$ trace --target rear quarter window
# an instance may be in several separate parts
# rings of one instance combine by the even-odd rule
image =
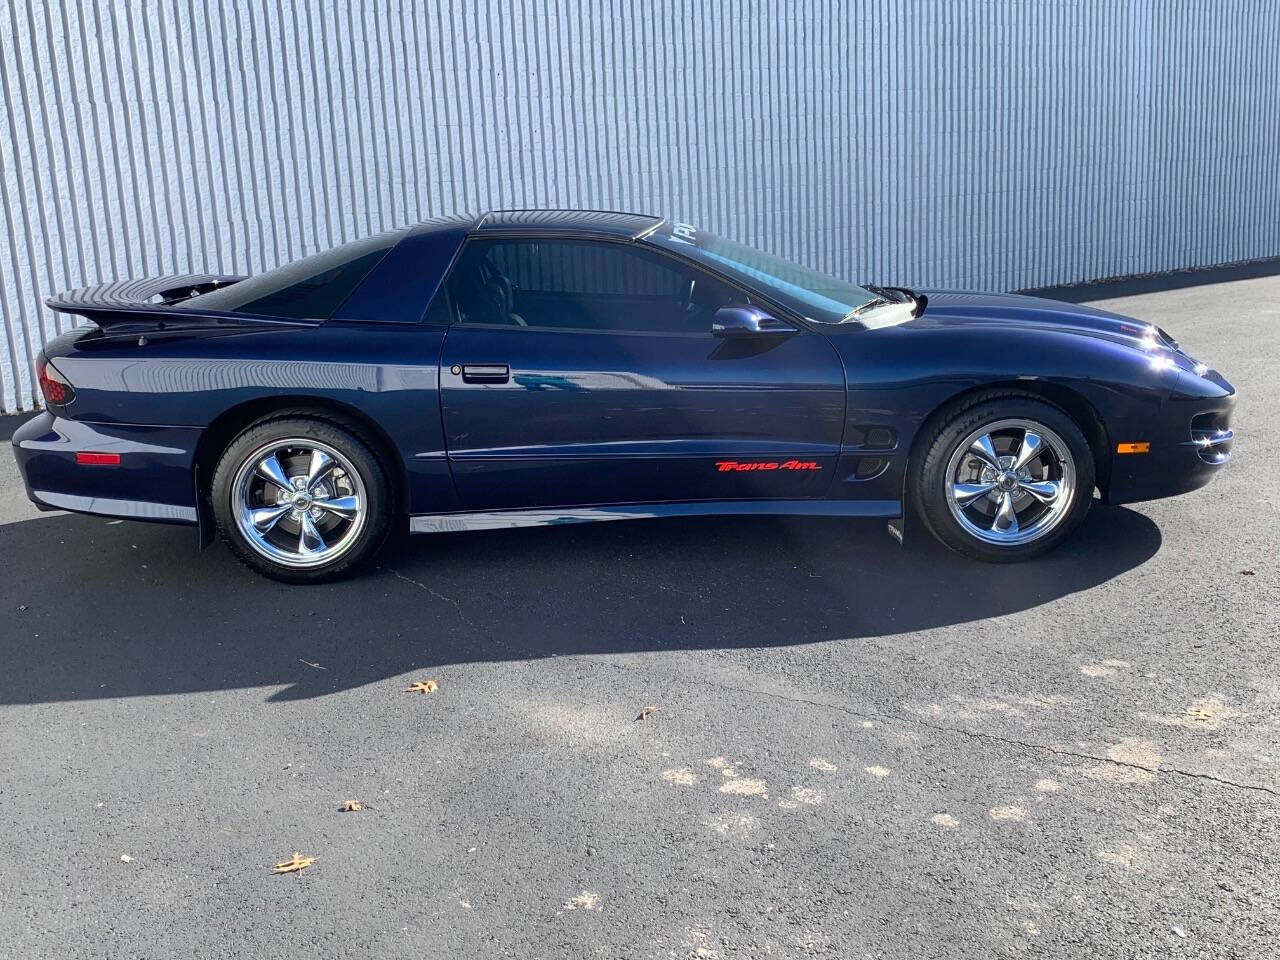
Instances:
[[[233,285],[186,301],[177,306],[182,308],[223,311],[295,319],[329,319],[403,235],[404,231],[392,231],[340,246],[249,278]]]

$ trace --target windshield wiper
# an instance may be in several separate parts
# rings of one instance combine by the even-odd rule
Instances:
[[[842,318],[841,323],[856,321],[871,329],[883,326],[894,326],[917,315],[919,300],[908,291],[898,288],[885,288],[868,284],[860,285],[873,294],[873,298],[855,308]],[[882,315],[879,321],[871,319],[873,315]],[[904,309],[908,313],[904,319],[901,315]],[[885,317],[886,313],[891,319]]]
[[[887,288],[876,285],[863,283],[861,286],[873,294],[874,298],[855,308],[843,318],[841,322],[846,322],[872,310],[877,310],[887,307],[910,305],[914,314],[918,309],[921,299],[911,291],[904,288]]]
[[[851,310],[841,319],[842,323],[847,322],[871,310],[893,305],[902,302],[893,298],[889,290],[870,284],[859,284],[866,290],[874,294],[873,298],[859,305]]]
[[[892,305],[895,302],[885,297],[878,296],[855,308],[846,315],[845,319],[849,319],[873,309],[888,305]]]

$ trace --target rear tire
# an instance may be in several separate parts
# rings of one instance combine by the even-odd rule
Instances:
[[[1095,482],[1095,466],[1091,448],[1077,423],[1062,409],[1041,399],[1017,392],[984,395],[940,418],[925,439],[924,455],[913,467],[908,479],[909,494],[918,514],[938,540],[958,553],[987,562],[1017,562],[1048,552],[1074,531],[1090,509]]]
[[[370,559],[386,540],[393,514],[393,491],[386,472],[370,445],[348,427],[317,416],[287,414],[261,421],[243,430],[223,451],[214,472],[211,488],[212,505],[221,536],[239,560],[257,572],[280,581],[294,584],[328,582],[349,575]]]

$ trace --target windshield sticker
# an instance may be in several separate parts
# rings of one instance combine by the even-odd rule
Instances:
[[[696,245],[696,230],[692,225],[684,223],[673,223],[671,229],[670,235],[672,240]]]

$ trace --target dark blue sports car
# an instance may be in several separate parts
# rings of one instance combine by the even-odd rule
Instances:
[[[20,428],[13,441],[31,500],[45,508],[198,525],[203,545],[217,528],[239,559],[266,575],[295,583],[342,576],[372,556],[395,526],[426,532],[694,514],[796,514],[887,518],[900,536],[904,514],[918,518],[942,543],[982,561],[1018,561],[1048,550],[1081,522],[1095,495],[1117,504],[1177,494],[1204,485],[1229,458],[1234,390],[1222,376],[1189,356],[1160,328],[1102,311],[1025,297],[858,285],[817,273],[672,221],[632,214],[570,211],[506,211],[421,224],[340,247],[254,277],[194,275],[105,284],[53,297],[48,305],[91,322],[48,343],[37,368],[48,410]]]

